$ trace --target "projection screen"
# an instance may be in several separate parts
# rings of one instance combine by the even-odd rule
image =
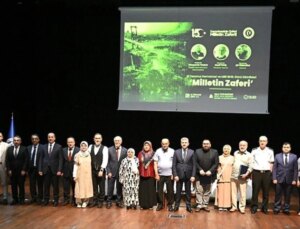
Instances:
[[[269,65],[272,13],[274,7],[143,7],[122,7],[121,10],[120,67],[119,102],[118,110],[165,111],[198,112],[237,113],[249,113],[264,114],[268,113]]]

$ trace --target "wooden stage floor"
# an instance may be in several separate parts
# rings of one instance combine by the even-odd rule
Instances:
[[[203,211],[190,213],[186,212],[184,203],[183,202],[178,212],[174,213],[176,217],[181,214],[185,218],[169,218],[169,212],[165,209],[161,211],[149,210],[132,210],[120,209],[113,205],[112,209],[100,208],[90,208],[82,209],[69,206],[59,206],[55,208],[51,205],[44,207],[36,205],[27,204],[20,206],[0,205],[0,228],[28,228],[32,229],[39,228],[68,228],[72,229],[83,228],[122,228],[131,229],[140,228],[144,229],[153,228],[182,228],[197,229],[201,228],[226,229],[246,229],[250,228],[273,229],[300,229],[300,216],[297,216],[298,202],[298,197],[295,192],[292,198],[291,215],[287,216],[282,213],[278,215],[273,214],[272,209],[274,198],[274,192],[272,188],[270,195],[270,206],[268,216],[259,211],[254,215],[251,214],[248,206],[244,215],[237,212],[232,213],[226,212],[220,212],[214,208],[212,202],[210,205],[211,212],[208,213]]]

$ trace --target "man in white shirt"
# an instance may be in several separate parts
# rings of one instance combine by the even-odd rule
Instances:
[[[3,135],[0,131],[0,178],[2,187],[3,197],[2,203],[5,204],[9,203],[8,202],[7,200],[8,196],[8,190],[6,172],[6,165],[5,163],[6,159],[6,155],[7,149],[9,146],[10,145],[5,142],[3,142]]]
[[[260,136],[259,141],[259,147],[253,149],[251,153],[253,158],[253,167],[252,165],[253,170],[252,177],[253,181],[252,192],[251,213],[254,214],[257,212],[258,206],[258,196],[261,188],[263,193],[263,198],[261,210],[263,213],[268,214],[269,191],[269,188],[271,183],[271,179],[272,171],[274,160],[274,152],[272,148],[267,147],[268,142],[268,138],[265,136]]]

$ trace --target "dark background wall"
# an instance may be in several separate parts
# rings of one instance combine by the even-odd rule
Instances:
[[[1,97],[0,114],[0,131],[7,136],[11,113],[14,112],[16,132],[23,137],[23,142],[28,145],[31,133],[38,132],[45,143],[47,132],[54,131],[57,136],[57,141],[65,145],[66,138],[72,134],[78,141],[87,140],[91,143],[94,132],[101,132],[104,138],[104,144],[110,146],[115,135],[122,135],[125,147],[133,147],[137,150],[141,149],[143,141],[150,139],[157,149],[162,137],[168,137],[171,141],[171,147],[178,148],[180,137],[185,136],[190,138],[192,148],[199,148],[204,137],[211,139],[214,148],[220,150],[224,144],[231,144],[235,150],[240,139],[247,139],[251,148],[257,146],[258,136],[263,135],[269,136],[269,145],[278,153],[284,140],[291,142],[295,152],[300,151],[299,90],[300,92],[299,55],[300,51],[299,44],[299,3],[286,1],[239,0],[229,1],[212,0],[208,1],[177,0],[152,1],[140,0],[136,1],[82,0],[22,0],[24,1],[8,0],[0,2],[1,35],[2,39],[0,53],[1,65],[0,93]],[[226,6],[228,5],[275,5],[273,16],[271,50],[269,103],[269,115],[197,113],[153,112],[117,111],[118,100],[120,15],[117,7],[124,6]]]

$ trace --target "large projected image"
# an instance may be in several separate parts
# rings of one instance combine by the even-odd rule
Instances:
[[[198,112],[251,113],[268,113],[268,81],[271,25],[272,7],[239,7],[227,8],[218,7],[216,8],[169,8],[165,9],[159,8],[122,8],[120,86],[119,109],[126,110],[179,111]]]

